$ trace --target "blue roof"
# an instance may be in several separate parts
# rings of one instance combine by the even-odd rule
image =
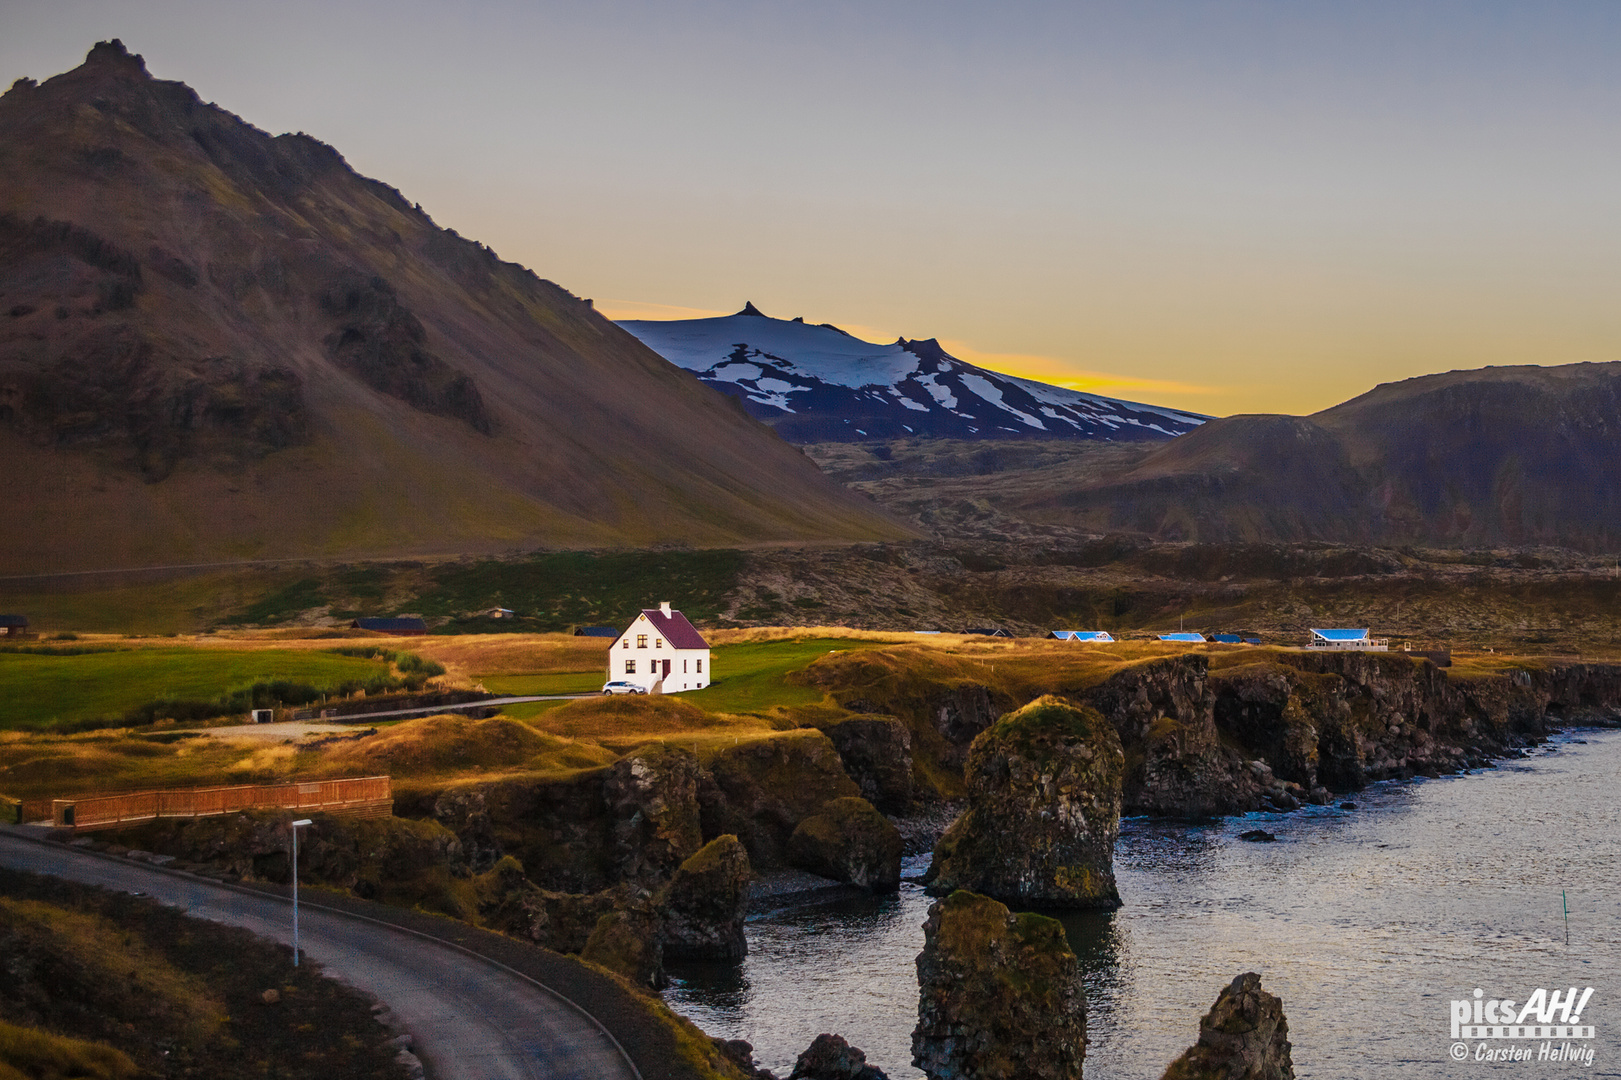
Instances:
[[[583,626],[575,628],[575,636],[583,636],[615,638],[619,637],[620,632],[615,627],[609,626]]]
[[[1218,643],[1242,643],[1241,637],[1236,634],[1229,634],[1219,633],[1211,636],[1211,641]]]
[[[1350,641],[1363,639],[1369,636],[1369,629],[1314,629],[1310,633],[1330,641]]]
[[[1085,642],[1112,642],[1116,640],[1106,631],[1064,630],[1054,630],[1048,635],[1052,638]]]
[[[1159,635],[1159,640],[1170,642],[1182,642],[1186,643],[1203,642],[1206,640],[1202,634],[1191,632],[1177,632],[1179,633],[1163,634]]]

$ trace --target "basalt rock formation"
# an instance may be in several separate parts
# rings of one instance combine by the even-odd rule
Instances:
[[[1161,1080],[1293,1080],[1294,1076],[1288,1030],[1280,999],[1262,989],[1259,974],[1246,972],[1222,990],[1211,1010],[1201,1021],[1199,1041],[1168,1067]]]
[[[905,724],[892,717],[858,717],[823,728],[839,753],[846,771],[857,784],[862,795],[882,812],[903,815],[910,809],[913,797],[913,765],[911,736]]]
[[[939,896],[961,888],[983,893],[1017,907],[1112,908],[1120,905],[1112,868],[1113,847],[1118,834],[1125,760],[1117,733],[1094,708],[1078,708],[1048,695],[1004,717],[975,740],[968,759],[969,808],[939,841],[927,878],[929,892]]]
[[[802,820],[790,838],[787,851],[790,861],[799,868],[876,893],[895,892],[899,886],[903,841],[896,827],[862,797],[846,797],[829,801],[816,813]]]
[[[925,927],[925,946],[917,961],[920,992],[918,1024],[913,1034],[913,1063],[932,1080],[1070,1080],[1081,1075],[1086,1046],[1084,993],[1077,962],[1059,922],[1033,913],[1013,915],[1005,906],[986,897],[960,891],[931,905]]]
[[[739,961],[746,955],[747,947],[743,929],[748,900],[748,887],[752,873],[746,850],[734,835],[724,835],[710,842],[681,864],[662,896],[664,955],[673,960]]]
[[[858,787],[845,772],[840,756],[827,736],[813,729],[748,742],[723,750],[712,759],[698,791],[704,836],[735,834],[747,849],[752,865],[759,870],[778,869],[793,865],[788,853],[789,840],[801,823],[833,799],[860,796]]]

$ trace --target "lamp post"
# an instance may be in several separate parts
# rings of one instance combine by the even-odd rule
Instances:
[[[293,964],[296,968],[299,963],[298,881],[298,829],[312,824],[312,819],[302,819],[291,822],[292,836],[292,875],[293,897]]]

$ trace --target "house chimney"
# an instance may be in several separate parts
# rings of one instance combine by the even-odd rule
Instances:
[[[667,601],[660,602],[660,610],[662,615],[669,618],[672,614],[671,604]]]

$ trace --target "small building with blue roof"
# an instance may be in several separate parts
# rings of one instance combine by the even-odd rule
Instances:
[[[1050,639],[1063,640],[1085,643],[1112,643],[1116,640],[1107,631],[1067,630],[1053,630],[1046,636]]]
[[[1183,643],[1203,643],[1207,640],[1202,634],[1194,632],[1178,632],[1158,635],[1159,640],[1166,642]]]
[[[1388,651],[1388,639],[1371,638],[1369,628],[1355,629],[1320,629],[1314,628],[1309,631],[1312,635],[1307,648],[1368,651]]]

